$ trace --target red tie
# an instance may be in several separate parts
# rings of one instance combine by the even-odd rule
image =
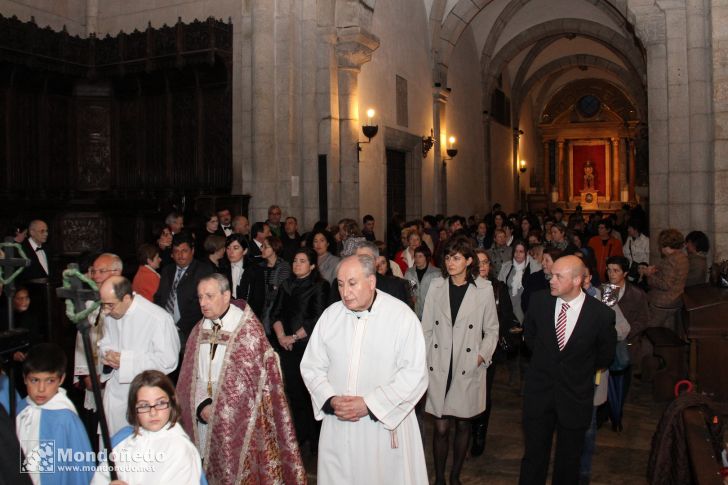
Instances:
[[[564,349],[566,342],[566,334],[567,312],[569,308],[569,303],[562,303],[561,309],[557,319],[556,332],[557,342],[560,350]]]

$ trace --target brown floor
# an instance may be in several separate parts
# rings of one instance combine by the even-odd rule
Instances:
[[[625,406],[623,424],[624,430],[620,433],[612,432],[609,421],[598,431],[596,450],[593,460],[592,485],[618,484],[623,485],[643,485],[647,483],[645,475],[651,439],[666,403],[657,403],[652,399],[651,386],[634,380]],[[502,366],[497,369],[493,392],[493,408],[485,453],[477,458],[467,457],[461,477],[462,485],[490,484],[496,485],[517,483],[521,456],[523,451],[523,439],[521,429],[521,399],[518,386],[508,386],[508,370]],[[434,476],[432,466],[432,423],[428,420],[426,424],[425,454],[431,481]],[[309,472],[309,484],[316,484],[316,458],[306,449],[304,453],[304,461]]]

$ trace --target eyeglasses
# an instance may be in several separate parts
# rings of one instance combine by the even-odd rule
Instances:
[[[160,401],[153,405],[146,404],[138,406],[135,409],[137,414],[143,414],[151,412],[152,408],[158,411],[168,409],[170,405],[170,401]]]
[[[479,261],[479,266],[486,266],[490,264],[490,261],[485,260],[483,261]]]
[[[89,274],[92,275],[99,274],[103,274],[111,272],[117,271],[117,269],[99,269],[97,270],[93,268],[90,268],[89,270]]]

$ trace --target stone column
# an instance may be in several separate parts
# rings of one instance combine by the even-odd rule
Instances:
[[[544,179],[543,181],[544,191],[549,201],[550,201],[551,192],[550,177],[550,157],[549,140],[542,143],[544,148],[543,155]]]
[[[613,157],[612,162],[612,179],[611,177],[612,184],[613,200],[621,201],[620,172],[620,139],[616,137],[609,140],[611,141]]]
[[[433,154],[433,195],[434,207],[433,213],[446,213],[445,210],[447,199],[447,194],[446,179],[444,179],[444,168],[445,162],[443,162],[444,155],[441,140],[443,128],[442,124],[446,119],[446,106],[449,95],[449,90],[440,86],[436,86],[433,91],[433,135],[434,139]]]
[[[558,139],[557,144],[558,148],[557,153],[557,182],[559,198],[559,201],[565,201],[565,195],[564,188],[565,190],[564,155],[564,143],[565,143],[563,139]]]
[[[357,143],[359,139],[361,128],[359,117],[358,76],[362,65],[371,60],[371,54],[379,47],[379,39],[361,27],[346,27],[339,30],[336,48],[338,73],[339,115],[339,130],[340,177],[338,183],[340,205],[338,218],[345,216],[359,218],[359,172]]]
[[[635,201],[635,189],[636,167],[636,141],[633,139],[628,139],[628,148],[629,170],[629,183],[628,187],[629,193],[629,201]]]
[[[86,0],[86,35],[87,37],[98,32],[98,0]]]

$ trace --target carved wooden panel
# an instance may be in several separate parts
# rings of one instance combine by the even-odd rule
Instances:
[[[107,227],[107,222],[104,216],[99,213],[69,213],[60,216],[60,239],[62,246],[62,253],[67,254],[80,254],[87,251],[94,252],[102,251],[105,246],[105,242]]]
[[[111,188],[111,125],[110,100],[90,100],[80,99],[77,104],[78,108],[77,120],[78,124],[77,139],[78,152],[77,179],[79,190],[105,190]]]

